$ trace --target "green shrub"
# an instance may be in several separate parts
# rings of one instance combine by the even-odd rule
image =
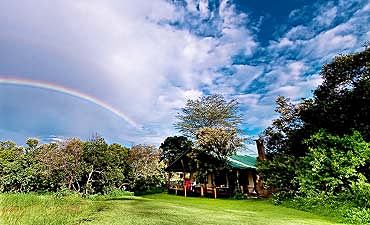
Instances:
[[[101,193],[86,196],[88,199],[93,200],[104,200],[121,199],[125,199],[125,198],[134,196],[134,193],[132,192],[116,189],[108,193],[103,194],[99,194]]]
[[[272,197],[273,202],[275,205],[279,205],[283,203],[285,200],[294,199],[292,198],[297,197],[297,192],[295,191],[279,191],[281,192],[277,192],[273,194],[273,199]]]
[[[82,195],[81,193],[74,191],[71,190],[67,188],[62,188],[55,192],[52,192],[52,195],[56,197],[60,198],[68,196],[76,196],[81,197]]]
[[[282,201],[281,204],[286,207],[298,209],[305,211],[311,212],[316,214],[334,218],[339,222],[359,224],[370,223],[370,208],[359,207],[347,194],[338,195],[338,196],[331,195],[327,195],[324,193],[313,196],[308,196],[304,197],[300,196]]]
[[[352,193],[348,194],[349,199],[357,205],[357,206],[366,208],[370,208],[370,183],[366,182],[366,181],[364,178],[357,182],[353,182],[351,186],[351,192]]]
[[[345,210],[342,217],[343,217],[343,222],[358,224],[362,224],[369,223],[370,221],[370,209],[366,208],[363,208],[353,207]]]
[[[306,143],[309,147],[309,151],[306,157],[304,157],[303,162],[299,169],[297,178],[300,186],[300,192],[306,195],[314,195],[323,192],[327,194],[337,194],[350,189],[354,184],[353,183],[365,178],[360,171],[361,166],[364,166],[370,155],[369,143],[365,142],[359,132],[354,131],[352,135],[337,136],[329,134],[323,130],[320,131],[307,140]]]

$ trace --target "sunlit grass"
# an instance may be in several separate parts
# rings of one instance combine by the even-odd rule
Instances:
[[[94,214],[109,206],[107,204],[103,204],[98,201],[92,201],[84,199],[78,196],[74,196],[58,197],[51,195],[21,194],[0,194],[0,224],[57,224],[78,224],[85,221],[89,221],[93,219]]]
[[[269,200],[237,200],[221,199],[193,198],[163,194],[150,195],[139,197],[128,196],[116,197],[113,199],[88,199],[77,196],[56,197],[52,195],[18,194],[0,194],[0,224],[7,224],[124,224],[234,224],[327,224],[336,224],[327,218],[296,210],[273,205]]]

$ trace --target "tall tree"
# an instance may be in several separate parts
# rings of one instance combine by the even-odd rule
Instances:
[[[226,101],[223,96],[215,94],[210,96],[204,96],[199,99],[195,100],[188,100],[186,105],[178,115],[177,117],[179,121],[174,125],[178,130],[186,136],[191,138],[195,138],[196,134],[200,128],[221,128],[227,130],[234,130],[239,131],[238,128],[241,122],[241,116],[238,109],[238,103],[236,100]]]
[[[233,155],[236,151],[240,146],[241,148],[242,140],[237,134],[235,130],[230,131],[219,128],[210,128],[202,128],[198,130],[197,135],[197,142],[196,142],[198,149],[218,160],[222,161],[226,160],[226,157]]]
[[[273,120],[271,125],[265,129],[261,136],[264,140],[265,148],[268,156],[272,156],[276,154],[292,154],[296,156],[300,156],[305,153],[301,147],[303,138],[307,138],[310,136],[303,133],[307,131],[305,129],[304,124],[300,116],[301,111],[306,108],[306,104],[302,103],[295,104],[291,103],[290,99],[282,96],[278,96],[276,100],[276,107],[275,112],[279,113],[279,117]]]
[[[183,134],[195,140],[195,146],[193,150],[186,155],[191,158],[192,166],[193,167],[197,168],[198,174],[200,181],[210,172],[225,169],[227,157],[235,153],[237,149],[242,145],[242,139],[238,136],[241,132],[239,127],[242,121],[238,106],[238,102],[234,99],[229,101],[225,100],[223,96],[219,95],[203,96],[202,98],[195,100],[189,100],[177,117],[180,120],[175,125]]]
[[[364,51],[358,52],[351,54],[338,56],[330,63],[323,66],[321,73],[324,82],[314,91],[314,98],[305,102],[310,106],[301,112],[301,117],[307,127],[311,129],[318,130],[323,127],[328,131],[335,134],[350,134],[353,129],[360,131],[366,141],[370,141],[370,61],[370,46],[367,46]]]
[[[28,139],[27,139],[26,143],[27,145],[26,152],[35,151],[39,144],[39,140],[34,138],[30,138]]]
[[[289,98],[279,96],[276,100],[276,107],[275,111],[279,114],[278,118],[274,119],[271,126],[267,127],[261,135],[264,141],[266,152],[267,160],[259,161],[258,166],[259,173],[263,178],[266,186],[278,191],[294,191],[298,189],[298,183],[292,178],[296,177],[297,166],[300,162],[299,157],[305,154],[305,146],[303,146],[302,140],[307,136],[303,127],[303,123],[300,117],[300,112],[305,105],[303,104],[299,104],[295,105],[291,103]]]

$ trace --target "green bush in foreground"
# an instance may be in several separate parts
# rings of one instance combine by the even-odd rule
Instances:
[[[299,183],[301,193],[308,196],[323,193],[330,195],[350,191],[354,194],[361,192],[361,189],[355,187],[358,185],[362,185],[362,189],[365,188],[364,183],[367,182],[364,174],[362,174],[360,169],[368,160],[370,156],[370,145],[364,140],[359,132],[354,131],[352,135],[345,135],[342,137],[329,134],[322,130],[320,131],[307,140],[306,143],[309,147],[309,152],[303,159],[303,163],[299,170],[297,179]]]
[[[297,197],[290,199],[285,199],[282,203],[282,205],[291,208],[299,209],[305,211],[311,212],[316,214],[325,216],[335,218],[340,222],[359,224],[364,224],[370,222],[370,208],[365,208],[357,206],[354,202],[344,199],[347,197],[330,196],[320,195],[315,196],[307,197]]]
[[[370,157],[370,147],[369,143],[365,142],[359,132],[354,131],[352,135],[337,136],[329,134],[322,129],[305,142],[309,147],[309,153],[302,158],[300,168],[297,169],[297,181],[299,185],[299,192],[280,192],[275,195],[274,202],[277,204],[283,204],[287,206],[328,216],[333,216],[344,222],[359,223],[370,223],[370,184],[362,172],[362,168],[368,161]]]

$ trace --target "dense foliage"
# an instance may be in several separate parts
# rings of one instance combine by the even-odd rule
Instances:
[[[199,129],[204,128],[221,128],[227,130],[237,130],[241,122],[241,117],[239,113],[238,102],[234,99],[230,101],[225,100],[223,96],[215,94],[216,95],[204,96],[199,99],[195,100],[188,100],[186,105],[178,115],[178,122],[174,125],[181,133],[188,137],[195,138]]]
[[[192,152],[188,154],[193,161],[193,166],[197,169],[198,175],[202,180],[202,177],[206,177],[209,172],[220,171],[225,170],[227,165],[227,157],[228,157],[236,153],[236,150],[240,147],[242,143],[242,139],[238,136],[235,130],[227,130],[220,128],[212,128],[206,127],[198,130],[196,137],[196,144]]]
[[[164,162],[168,163],[171,162],[181,155],[184,152],[190,151],[192,149],[193,145],[192,141],[190,141],[187,137],[183,136],[174,136],[170,137],[167,137],[164,141],[160,146],[161,151],[161,158]]]
[[[277,98],[277,111],[280,115],[262,134],[266,146],[267,160],[258,163],[259,170],[269,188],[275,192],[277,203],[287,198],[293,199],[301,208],[308,210],[321,207],[329,209],[334,206],[341,209],[341,216],[348,218],[352,222],[370,222],[370,209],[369,205],[370,181],[369,161],[370,153],[369,143],[370,139],[370,122],[369,118],[370,94],[370,48],[366,46],[363,51],[351,54],[338,56],[330,63],[323,66],[321,73],[323,82],[314,92],[313,98],[303,100],[295,104],[290,103],[289,99],[282,97]]]
[[[133,191],[137,193],[141,193],[153,190],[164,185],[166,181],[166,177],[164,171],[165,164],[160,160],[161,152],[153,146],[139,145],[132,147],[127,158],[129,179],[127,180],[129,185],[129,190]]]
[[[159,150],[151,146],[135,146],[129,149],[118,144],[107,144],[103,138],[97,136],[85,142],[75,138],[55,143],[39,144],[37,140],[31,138],[27,142],[27,147],[18,146],[14,143],[9,141],[0,142],[0,192],[29,192],[31,191],[44,192],[68,190],[88,195],[98,193],[109,193],[115,190],[121,190],[128,189],[132,191],[140,190],[145,191],[155,187],[161,187],[164,183],[164,175],[163,166],[160,162],[160,157]]]
[[[322,193],[330,194],[334,194],[351,190],[352,186],[365,179],[364,174],[361,173],[360,168],[370,159],[370,144],[364,141],[360,133],[356,131],[351,135],[345,135],[342,137],[331,135],[322,130],[321,130],[310,138],[306,142],[309,147],[308,153],[303,159],[302,163],[303,167],[299,169],[297,178],[300,186],[300,192],[306,195],[314,195]]]

